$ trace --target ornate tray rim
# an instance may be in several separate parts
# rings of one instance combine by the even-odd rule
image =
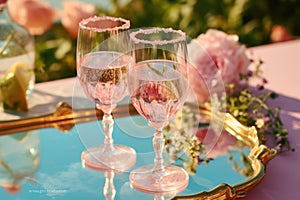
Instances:
[[[226,183],[221,184],[209,191],[205,191],[198,193],[190,195],[180,196],[173,197],[172,200],[184,200],[189,199],[195,200],[228,199],[241,199],[246,197],[247,192],[257,185],[261,181],[265,175],[266,171],[266,167],[269,161],[277,155],[277,151],[273,148],[269,148],[260,142],[257,131],[255,127],[248,127],[243,125],[230,114],[228,113],[216,113],[212,114],[211,110],[203,106],[200,110],[201,114],[209,118],[213,118],[220,123],[224,123],[224,129],[239,140],[242,140],[245,144],[251,148],[251,150],[248,157],[251,161],[252,167],[254,171],[254,175],[246,181],[233,185],[232,186]]]
[[[228,113],[212,113],[209,107],[200,107],[200,113],[208,119],[214,118],[218,123],[222,123],[225,130],[239,140],[242,140],[245,144],[251,148],[251,150],[248,157],[251,162],[254,173],[252,177],[245,181],[234,185],[230,185],[226,183],[220,184],[211,190],[189,195],[180,196],[176,196],[170,199],[177,200],[181,200],[192,199],[196,200],[209,199],[241,199],[246,197],[246,193],[260,182],[265,175],[268,162],[277,155],[277,151],[262,144],[259,139],[257,131],[255,127],[248,127],[243,125],[230,114]],[[64,132],[71,130],[75,125],[75,123],[82,123],[97,119],[101,119],[103,115],[101,111],[93,109],[81,110],[73,110],[71,106],[61,101],[54,112],[46,115],[20,120],[13,120],[2,122],[0,122],[0,136],[19,132],[52,127]],[[116,108],[113,113],[115,117],[122,117],[130,115],[136,115],[137,113],[132,105],[123,105]]]

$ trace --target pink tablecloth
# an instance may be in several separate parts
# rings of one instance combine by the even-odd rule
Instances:
[[[290,200],[300,200],[300,144],[300,92],[300,40],[268,45],[253,48],[254,55],[261,57],[265,63],[263,66],[264,75],[269,81],[267,88],[276,92],[279,94],[279,98],[272,102],[273,105],[281,107],[282,111],[282,115],[281,116],[285,127],[289,132],[289,139],[296,150],[295,152],[282,153],[269,162],[266,171],[266,175],[260,184],[248,193],[246,200],[281,200],[285,199]]]

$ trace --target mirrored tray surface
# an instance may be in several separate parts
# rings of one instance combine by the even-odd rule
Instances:
[[[243,126],[235,120],[232,116],[227,114],[225,117],[224,132],[221,138],[221,144],[215,146],[214,159],[207,163],[200,163],[197,167],[196,174],[191,174],[188,187],[184,190],[177,194],[150,194],[141,192],[131,187],[128,178],[130,170],[146,164],[153,163],[154,155],[152,144],[152,129],[148,127],[146,121],[138,115],[124,116],[115,119],[114,138],[114,143],[127,145],[134,148],[137,153],[137,162],[128,172],[98,171],[83,167],[80,160],[81,154],[86,148],[100,144],[104,137],[99,121],[86,118],[80,118],[80,123],[72,124],[68,118],[56,121],[61,125],[49,125],[42,123],[38,126],[27,126],[31,130],[15,133],[10,129],[9,134],[0,137],[0,183],[3,188],[0,192],[1,199],[12,200],[57,199],[61,200],[78,199],[113,199],[117,200],[130,199],[236,199],[245,197],[247,191],[259,183],[265,174],[265,169],[268,162],[276,155],[276,151],[268,148],[260,143],[255,129]],[[55,128],[45,128],[49,127],[58,127],[62,130],[63,125],[69,126],[68,130],[64,132]],[[14,188],[6,186],[15,181],[21,188]],[[205,114],[209,116],[209,111]]]

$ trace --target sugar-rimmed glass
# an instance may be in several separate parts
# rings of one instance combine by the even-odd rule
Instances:
[[[81,158],[84,165],[90,168],[102,170],[112,169],[117,170],[124,170],[128,169],[134,165],[136,160],[136,154],[135,150],[127,146],[113,144],[113,140],[112,136],[114,121],[111,114],[117,103],[125,97],[127,89],[127,77],[128,65],[130,61],[130,57],[125,55],[128,45],[129,38],[126,30],[130,29],[130,21],[125,19],[106,16],[100,17],[96,16],[82,20],[79,24],[76,59],[77,65],[77,76],[81,86],[86,96],[96,104],[96,108],[103,111],[102,125],[105,135],[104,144],[90,148],[83,152]]]
[[[186,171],[179,167],[173,165],[165,166],[163,156],[164,142],[165,142],[162,130],[181,108],[184,103],[188,93],[187,70],[187,58],[186,35],[181,31],[168,28],[145,28],[130,32],[130,37],[132,49],[131,54],[133,60],[128,73],[128,86],[132,103],[141,116],[148,120],[148,124],[156,130],[153,139],[153,145],[155,153],[154,165],[144,166],[133,170],[130,174],[130,182],[134,188],[147,192],[164,193],[179,191],[185,188],[188,184],[189,177]]]

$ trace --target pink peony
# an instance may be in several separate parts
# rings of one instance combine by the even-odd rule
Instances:
[[[63,5],[62,18],[61,20],[63,25],[72,37],[76,38],[78,33],[79,23],[81,20],[92,16],[95,15],[96,10],[94,5],[80,2],[78,1],[66,1],[61,5]]]
[[[198,99],[199,102],[203,102],[207,101],[212,93],[220,93],[224,91],[224,85],[231,84],[239,84],[241,74],[246,74],[250,61],[246,55],[245,46],[238,43],[239,39],[237,35],[229,35],[221,31],[213,29],[209,29],[205,34],[201,34],[188,45],[190,67],[189,72],[190,85]],[[223,82],[222,87],[214,88],[217,83]]]
[[[39,0],[11,0],[13,1],[8,1],[8,9],[11,16],[13,20],[26,27],[32,35],[40,35],[42,34],[51,28],[56,16],[56,10],[46,3]]]

